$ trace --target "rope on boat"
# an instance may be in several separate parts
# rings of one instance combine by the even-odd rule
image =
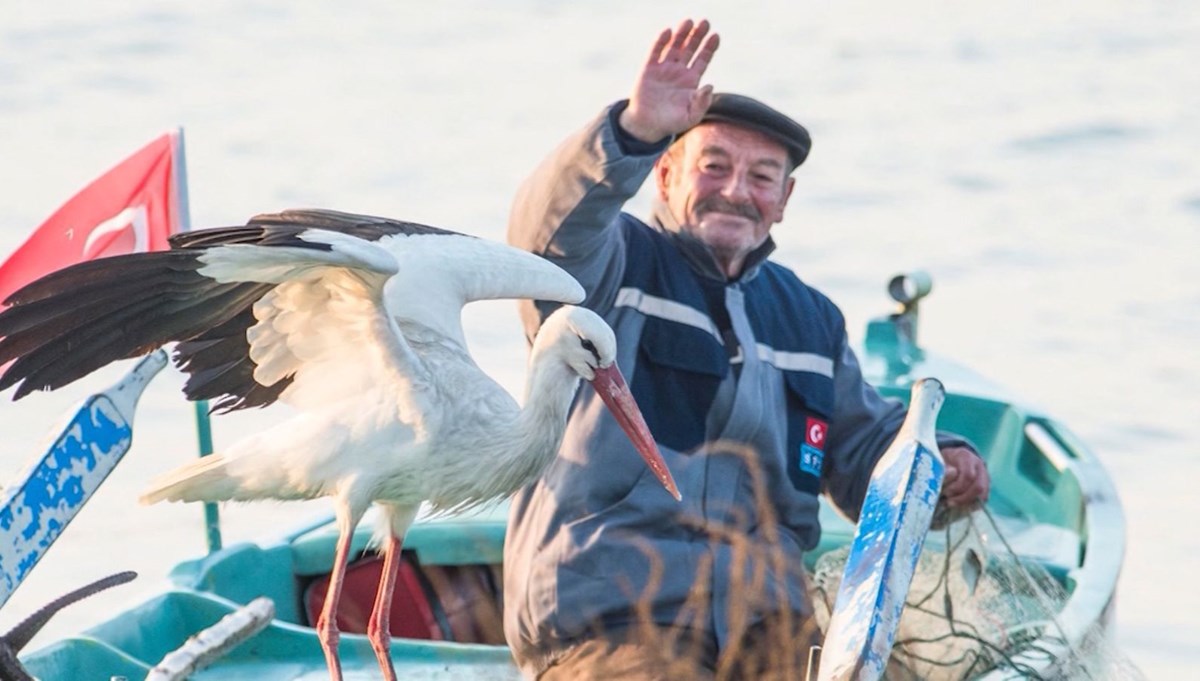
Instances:
[[[973,513],[936,528],[944,535],[944,546],[923,553],[905,606],[885,679],[969,679],[994,670],[1009,670],[1019,677],[1047,681],[1070,669],[1071,679],[1114,678],[1104,665],[1109,663],[1103,641],[1088,636],[1082,641],[1071,642],[1057,616],[1069,596],[1063,586],[1041,565],[1023,558],[1015,551],[990,511],[983,507],[981,517]],[[845,555],[834,550],[819,560],[813,582],[815,601],[821,600],[831,609]]]
[[[954,539],[950,524],[944,528],[947,549],[944,553],[938,580],[924,597],[906,605],[920,612],[945,619],[950,633],[932,637],[911,636],[896,641],[897,648],[909,648],[905,652],[907,657],[935,667],[953,667],[965,664],[969,674],[996,669],[1009,669],[1023,677],[1043,681],[1048,678],[1037,672],[1038,667],[1018,660],[1017,655],[1026,660],[1053,660],[1065,650],[1072,658],[1078,657],[1056,616],[1058,607],[1047,594],[1051,577],[1044,575],[1040,581],[1031,574],[1029,567],[1014,550],[989,510],[983,506],[982,512],[991,526],[991,531],[1003,546],[1010,569],[1003,571],[1003,580],[1017,579],[1024,583],[1014,588],[997,590],[1013,598],[1034,598],[1042,616],[1035,622],[1023,621],[1013,622],[1003,629],[1002,645],[986,637],[972,621],[955,616],[953,599],[949,589],[952,557],[972,534],[983,535],[973,515],[968,516],[969,528]],[[965,650],[959,657],[951,659],[935,659],[911,650],[915,645],[943,643],[955,639],[961,639],[975,644],[978,648]],[[940,592],[942,612],[930,607],[926,604]],[[1093,679],[1085,663],[1072,666],[1089,679]],[[1045,636],[1045,625],[1051,625],[1058,632],[1058,636]],[[1014,604],[1010,610],[1026,614],[1028,609]]]

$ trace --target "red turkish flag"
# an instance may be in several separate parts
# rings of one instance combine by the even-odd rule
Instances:
[[[75,263],[111,255],[167,249],[167,236],[180,231],[180,214],[176,178],[183,169],[177,167],[177,149],[181,134],[176,131],[161,136],[95,180],[69,200],[36,229],[31,236],[0,265],[0,302],[26,284],[53,271]]]

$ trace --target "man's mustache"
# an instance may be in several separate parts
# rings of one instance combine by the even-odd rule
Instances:
[[[710,212],[717,212],[736,215],[756,221],[762,221],[762,214],[753,203],[734,203],[719,196],[714,195],[700,201],[696,205],[695,211],[698,217]]]

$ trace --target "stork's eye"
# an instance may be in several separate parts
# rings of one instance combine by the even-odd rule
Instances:
[[[581,339],[581,344],[584,349],[591,353],[596,360],[599,361],[600,357],[597,349],[593,342],[587,339]]]

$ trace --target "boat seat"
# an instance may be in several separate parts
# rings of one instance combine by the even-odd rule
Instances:
[[[499,645],[504,643],[502,626],[499,565],[421,565],[413,551],[403,551],[389,621],[391,634],[396,637]],[[337,614],[337,624],[340,631],[348,633],[366,633],[383,566],[382,557],[371,554],[353,562],[348,566]],[[309,626],[315,626],[324,604],[329,582],[328,574],[309,581],[303,591],[304,609]]]

